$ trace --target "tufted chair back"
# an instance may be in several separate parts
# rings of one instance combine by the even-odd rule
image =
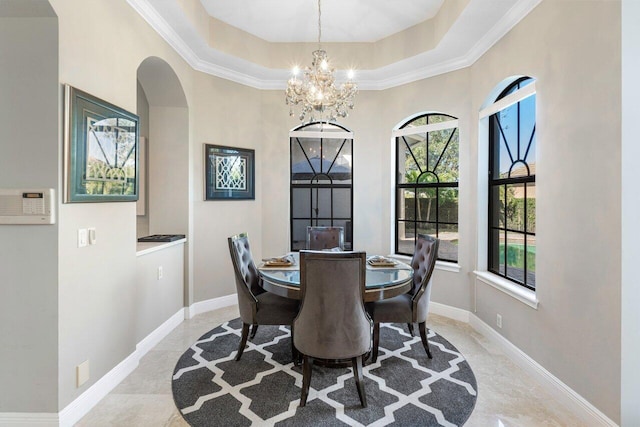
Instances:
[[[257,298],[254,296],[264,292],[260,286],[258,271],[252,259],[248,237],[246,233],[242,233],[228,238],[229,249],[234,269],[236,286],[238,296],[240,316],[244,323],[251,324],[255,324]]]
[[[431,236],[427,235],[419,234],[416,244],[411,264],[414,270],[412,295],[414,322],[422,322],[426,321],[430,296],[430,285],[431,278],[436,262],[439,244],[439,240]]]
[[[354,358],[367,352],[371,349],[370,319],[365,311],[363,302],[365,289],[366,267],[366,256],[364,252],[310,252],[300,251],[300,282],[302,297],[302,304],[298,316],[294,322],[294,343],[301,353],[316,358],[333,359]]]
[[[342,250],[344,249],[344,227],[317,226],[307,226],[307,236],[306,249],[313,250],[319,250],[330,249],[338,247]]]

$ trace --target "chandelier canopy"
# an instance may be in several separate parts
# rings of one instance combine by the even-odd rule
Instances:
[[[321,7],[320,0],[318,0],[318,49],[312,52],[313,58],[311,67],[305,67],[302,78],[297,78],[300,71],[299,67],[294,67],[293,76],[289,79],[285,93],[286,97],[286,103],[290,108],[290,116],[294,116],[294,106],[300,106],[299,119],[304,122],[306,118],[310,122],[318,119],[322,121],[335,121],[338,117],[345,118],[348,114],[348,110],[354,107],[353,99],[357,93],[357,84],[353,81],[354,73],[352,69],[347,73],[348,80],[338,89],[335,84],[334,69],[330,66],[327,54],[320,46],[321,34]]]

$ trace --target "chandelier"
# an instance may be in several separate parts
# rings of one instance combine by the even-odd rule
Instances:
[[[339,117],[347,117],[349,109],[354,109],[353,99],[357,92],[357,85],[353,81],[354,73],[352,69],[347,74],[348,80],[338,89],[335,84],[334,69],[330,66],[326,52],[320,47],[321,33],[321,9],[320,0],[318,0],[318,49],[313,52],[313,58],[311,67],[305,67],[302,78],[297,78],[300,71],[299,67],[294,67],[293,76],[289,79],[285,93],[286,97],[286,103],[290,108],[289,115],[294,117],[294,106],[300,106],[299,120],[304,121],[307,117],[309,122],[314,121],[316,117],[322,121],[334,121]]]

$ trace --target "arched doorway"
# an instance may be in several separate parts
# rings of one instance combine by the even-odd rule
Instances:
[[[185,248],[184,279],[184,305],[189,306],[193,299],[191,272],[189,267],[191,255],[189,233],[190,204],[189,173],[189,111],[186,96],[178,77],[169,64],[159,57],[149,57],[140,64],[137,71],[138,87],[138,113],[140,117],[141,157],[145,176],[141,178],[141,199],[138,211],[138,236],[149,234],[183,234],[187,236],[187,244]]]

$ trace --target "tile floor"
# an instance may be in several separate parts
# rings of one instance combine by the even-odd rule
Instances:
[[[475,409],[465,427],[501,427],[580,426],[584,424],[543,390],[538,384],[513,363],[493,344],[466,324],[436,315],[430,315],[428,325],[458,348],[467,359],[475,373],[479,389],[478,397]],[[124,380],[83,418],[75,425],[84,427],[121,426],[187,426],[175,406],[171,395],[171,375],[178,359],[185,350],[203,334],[219,324],[239,316],[236,305],[199,315],[182,323],[144,357],[135,371]]]

